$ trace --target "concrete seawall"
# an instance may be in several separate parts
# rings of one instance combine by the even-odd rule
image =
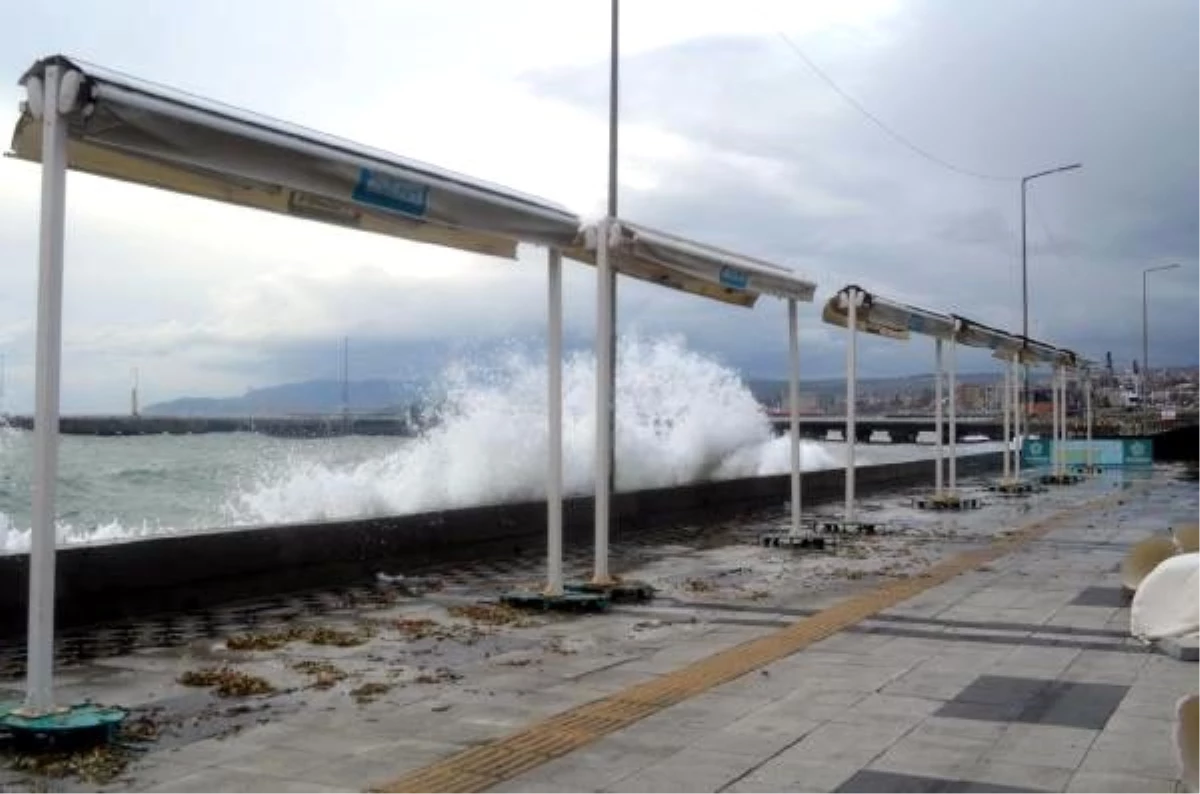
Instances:
[[[309,588],[359,583],[381,572],[434,562],[483,558],[545,548],[546,504],[538,501],[399,516],[233,529],[91,546],[62,548],[58,554],[58,617],[60,627],[216,606],[235,600]],[[618,494],[613,504],[622,535],[681,522],[727,517],[766,507],[780,507],[790,494],[787,475],[704,483]],[[0,556],[0,637],[24,633],[28,579],[27,555]],[[863,496],[932,482],[932,460],[860,467],[857,474],[858,493]],[[566,544],[591,546],[592,498],[569,498],[563,507]],[[841,499],[844,489],[843,469],[805,473],[804,504],[817,504]],[[997,470],[1002,462],[999,452],[960,457],[959,470],[963,476]]]

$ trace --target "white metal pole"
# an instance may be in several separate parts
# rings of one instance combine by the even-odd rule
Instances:
[[[951,337],[948,348],[948,370],[949,408],[949,467],[948,478],[950,494],[955,495],[956,487],[956,453],[957,419],[956,415],[957,405],[956,341]]]
[[[1057,366],[1052,374],[1051,386],[1052,430],[1052,473],[1058,474],[1058,460],[1059,446],[1058,437],[1059,433],[1058,420],[1059,416],[1058,393],[1058,377],[1059,373]]]
[[[1002,435],[1003,439],[1003,482],[1009,481],[1011,475],[1010,454],[1011,447],[1010,434],[1011,386],[1012,366],[1010,362],[1004,362],[1004,387],[1002,403],[1003,423]]]
[[[1092,391],[1091,372],[1087,371],[1084,381],[1086,421],[1086,438],[1087,442],[1086,453],[1086,464],[1089,470],[1089,473],[1094,464],[1093,453],[1093,424]]]
[[[797,305],[795,299],[788,299],[789,350],[789,400],[791,475],[791,533],[797,537],[801,531],[802,506],[801,461],[801,444],[799,428],[799,391],[800,367]]]
[[[1012,400],[1014,415],[1014,427],[1016,435],[1013,454],[1014,464],[1014,476],[1018,481],[1021,476],[1021,457],[1024,439],[1022,433],[1020,418],[1022,410],[1020,379],[1021,372],[1017,354],[1014,354],[1012,360],[1014,371],[1014,376],[1012,388]]]
[[[943,450],[943,379],[944,373],[943,350],[943,340],[936,337],[935,342],[935,482],[935,498],[940,498],[943,490],[943,472],[944,468],[943,459],[944,455]]]
[[[547,345],[548,415],[547,528],[547,576],[546,595],[558,596],[563,594],[562,459],[562,262],[560,251],[551,247],[548,252],[548,340]]]
[[[1068,417],[1067,402],[1067,390],[1068,376],[1066,368],[1062,367],[1060,374],[1060,398],[1059,402],[1060,418],[1059,422],[1061,442],[1061,453],[1059,457],[1060,470],[1060,474],[1065,474],[1067,457],[1066,450],[1066,445],[1068,437],[1067,421]]]
[[[847,400],[846,439],[845,504],[845,523],[849,524],[855,521],[855,475],[856,429],[856,382],[857,304],[860,294],[856,289],[847,293],[849,334],[846,358],[846,396]]]
[[[48,65],[42,93],[42,170],[40,226],[34,441],[32,489],[27,680],[25,710],[32,714],[44,714],[54,709],[53,696],[56,552],[56,495],[59,429],[65,199],[67,156],[67,125],[61,114],[60,99],[63,71],[59,65]]]
[[[613,365],[612,334],[613,316],[611,310],[613,298],[613,283],[609,249],[611,222],[607,217],[597,223],[597,331],[595,343],[596,378],[596,439],[594,517],[594,562],[593,581],[598,584],[607,584],[611,581],[608,570],[608,550],[611,489],[609,471],[611,448],[614,443],[611,408],[615,388],[612,381]]]

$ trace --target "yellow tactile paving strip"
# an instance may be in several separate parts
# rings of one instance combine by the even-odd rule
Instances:
[[[842,602],[769,635],[740,644],[645,683],[567,711],[484,746],[468,749],[372,790],[382,792],[481,792],[662,710],[789,655],[933,587],[994,560],[1051,531],[1071,517],[1129,497],[1127,492],[1096,499],[1048,516],[1005,535],[984,548],[960,553],[911,578],[888,583]]]

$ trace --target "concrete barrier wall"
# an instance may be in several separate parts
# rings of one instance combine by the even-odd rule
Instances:
[[[310,588],[360,583],[380,571],[408,570],[426,563],[518,554],[544,549],[546,521],[545,502],[527,502],[401,516],[235,529],[84,547],[67,547],[58,552],[58,614],[60,626],[216,606],[230,601]],[[728,517],[763,508],[779,508],[790,495],[787,475],[704,483],[618,494],[613,504],[621,535],[678,523]],[[27,555],[0,556],[0,636],[13,636],[24,632],[28,579]],[[932,482],[932,460],[860,467],[856,490],[861,496]],[[591,545],[593,518],[591,497],[569,498],[564,507],[564,532],[568,545]],[[844,471],[839,469],[805,473],[803,487],[805,505],[841,500],[844,492]],[[965,476],[996,470],[1002,464],[999,452],[961,457],[958,470]]]

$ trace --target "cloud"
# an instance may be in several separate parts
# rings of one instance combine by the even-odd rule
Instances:
[[[955,175],[906,149],[858,114],[807,69],[776,33],[783,30],[845,90],[918,145],[968,169],[1014,175],[1080,159],[1084,170],[1031,183],[1028,226],[1032,332],[1095,357],[1140,358],[1140,271],[1147,266],[1177,260],[1184,268],[1151,276],[1151,358],[1159,363],[1195,363],[1197,356],[1197,94],[1197,9],[1188,1],[1071,3],[908,3],[664,3],[624,5],[622,21],[621,211],[636,220],[791,266],[820,283],[819,301],[850,281],[911,302],[1017,329],[1021,318],[1019,185]],[[363,376],[430,372],[451,356],[478,355],[515,339],[537,344],[545,324],[545,261],[531,249],[514,264],[432,249],[75,175],[69,178],[64,393],[67,410],[122,410],[131,367],[140,366],[148,398],[236,393],[251,385],[336,373],[336,340],[349,335]],[[449,2],[419,7],[366,1],[349,10],[323,3],[218,3],[167,11],[155,3],[115,0],[101,11],[84,4],[23,5],[0,38],[0,71],[15,76],[35,57],[59,47],[117,68],[562,201],[583,214],[598,212],[604,200],[607,109],[607,4]],[[770,299],[753,311],[718,306],[623,278],[620,291],[621,329],[683,334],[690,344],[756,376],[779,375],[786,366],[785,309]],[[38,179],[36,166],[0,160],[0,348],[8,362],[10,408],[31,403]],[[817,305],[802,311],[804,377],[837,376],[844,366],[844,333],[820,324]],[[932,344],[862,340],[861,372],[883,375],[928,369]],[[567,265],[566,326],[573,346],[590,345],[595,306],[594,273],[582,265]],[[0,128],[10,129],[19,91],[0,86]],[[959,368],[991,366],[988,358],[964,351]]]

